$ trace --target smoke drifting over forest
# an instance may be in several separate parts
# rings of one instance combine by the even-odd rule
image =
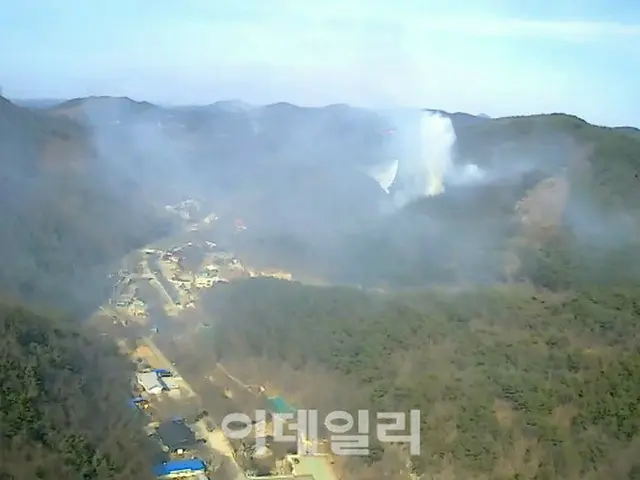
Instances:
[[[394,204],[401,207],[419,198],[439,195],[444,192],[447,184],[460,186],[481,182],[485,177],[485,173],[475,164],[455,165],[456,132],[450,118],[438,112],[422,111],[413,113],[404,112],[401,116],[395,115],[392,134],[397,136],[395,143],[396,155],[400,158],[394,158],[382,164],[371,167],[368,172],[371,177],[375,179],[383,190],[392,196]]]
[[[66,184],[66,191],[86,197],[69,203],[69,208],[83,205],[84,216],[106,228],[119,242],[118,251],[151,239],[157,231],[165,231],[164,206],[192,196],[231,225],[234,218],[242,218],[249,229],[242,235],[229,238],[242,251],[265,263],[310,271],[333,282],[417,285],[436,278],[445,282],[472,281],[495,281],[503,276],[505,244],[517,234],[519,220],[534,224],[571,226],[582,243],[590,239],[601,245],[616,246],[636,228],[626,212],[603,214],[585,169],[593,145],[579,137],[583,131],[601,131],[573,117],[553,116],[528,119],[493,119],[417,109],[380,112],[336,105],[320,108],[303,108],[284,103],[255,107],[233,102],[220,102],[209,106],[167,108],[123,98],[100,97],[74,100],[33,112],[6,103],[6,114],[23,120],[25,130],[32,121],[42,122],[41,132],[54,127],[62,131],[37,142],[48,143],[47,158],[52,158],[64,138],[65,149],[55,162],[73,161],[75,170],[38,170],[39,159],[31,141],[18,145],[25,133],[6,135],[5,149],[12,145],[33,163],[20,162],[20,169],[29,164],[42,184]],[[68,252],[81,251],[94,243],[63,235],[42,250],[59,256],[53,264],[73,265]],[[29,204],[21,200],[27,191],[19,189],[29,175],[15,173],[3,192],[22,191],[19,196],[7,196],[5,211],[16,202],[15,213],[44,199],[43,191],[29,190]],[[116,242],[106,240],[99,251],[84,254],[98,278],[104,265],[114,260],[108,251]],[[20,234],[6,232],[12,245],[26,245]],[[58,272],[47,284],[49,290],[60,283]],[[86,297],[87,281],[76,295]],[[619,232],[614,243],[604,233]],[[540,183],[555,178],[552,189]],[[633,141],[631,134],[613,133]],[[21,123],[12,118],[13,130]]]

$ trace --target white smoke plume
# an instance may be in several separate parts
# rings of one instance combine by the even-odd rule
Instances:
[[[394,144],[390,149],[391,155],[396,155],[399,159],[369,168],[366,173],[376,181],[385,192],[391,196],[394,204],[399,207],[421,197],[442,195],[447,184],[459,186],[476,184],[486,180],[487,173],[475,164],[454,165],[454,149],[456,141],[456,134],[450,118],[438,112],[426,111],[401,111],[392,115],[392,122],[396,132]]]
[[[422,191],[414,192],[419,196],[435,196],[444,192],[446,177],[453,168],[453,150],[456,140],[456,135],[451,120],[447,117],[438,113],[423,112],[420,122],[421,157],[425,184]]]

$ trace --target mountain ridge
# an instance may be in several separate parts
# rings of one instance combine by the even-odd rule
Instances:
[[[175,109],[184,109],[209,107],[218,104],[222,105],[237,104],[253,108],[261,108],[281,104],[287,104],[295,107],[307,109],[341,108],[346,107],[350,109],[376,111],[385,111],[389,108],[363,107],[346,103],[327,104],[320,106],[302,106],[289,102],[284,101],[267,104],[250,104],[241,99],[225,99],[217,100],[211,103],[175,105],[168,106],[160,102],[151,102],[140,100],[125,96],[95,95],[76,97],[70,99],[30,98],[17,98],[7,99],[17,105],[29,108],[35,105],[37,109],[55,107],[71,101],[80,101],[90,99],[126,99],[133,103],[149,104],[160,108]],[[489,120],[494,120],[502,118],[533,117],[544,115],[563,115],[580,117],[572,114],[561,112],[545,112],[499,116],[491,116],[484,113],[475,114],[459,111],[449,111],[441,109],[426,107],[414,107],[418,110],[437,112],[449,116],[457,115],[468,116]],[[618,129],[629,129],[637,132],[638,128],[631,125],[625,126],[611,126],[592,123],[592,125]],[[407,109],[403,107],[399,110]]]
[[[390,119],[381,113],[336,104],[321,108],[301,107],[282,102],[248,111],[213,105],[194,109],[166,108],[126,98],[95,97],[74,99],[55,109],[33,112],[3,102],[4,107],[29,119],[69,126],[95,148],[95,155],[85,159],[88,173],[109,193],[135,189],[158,208],[171,201],[166,187],[171,186],[176,195],[187,190],[200,197],[216,196],[216,210],[249,219],[252,227],[245,237],[266,245],[283,235],[307,245],[319,262],[347,265],[346,270],[381,280],[397,267],[386,265],[381,272],[364,274],[361,266],[371,263],[364,258],[376,249],[387,252],[388,261],[431,269],[438,256],[470,256],[468,243],[446,240],[448,234],[469,237],[471,227],[484,230],[477,248],[503,244],[507,236],[513,236],[513,220],[526,218],[527,230],[534,239],[541,228],[548,237],[550,227],[574,229],[582,236],[593,234],[595,224],[605,224],[622,235],[637,230],[636,200],[640,200],[634,175],[638,168],[635,152],[640,151],[640,137],[616,128],[594,126],[573,115],[553,114],[492,119],[428,110],[450,116],[457,138],[453,153],[455,165],[473,164],[484,171],[484,179],[476,184],[449,186],[442,196],[416,199],[405,210],[387,218],[382,212],[393,208],[387,195],[363,171],[368,164],[378,164],[397,154],[386,132]],[[539,192],[553,192],[543,185],[551,177],[567,187],[559,190],[555,209],[549,209]],[[90,115],[70,120],[60,113],[69,109]],[[610,215],[615,202],[622,203],[626,215]],[[437,229],[415,216],[435,218],[441,224]],[[426,242],[441,254],[425,252],[418,245]],[[486,265],[482,278],[496,277]],[[371,234],[383,243],[375,247],[371,242]],[[461,263],[451,278],[460,278]],[[459,252],[450,251],[455,244]]]

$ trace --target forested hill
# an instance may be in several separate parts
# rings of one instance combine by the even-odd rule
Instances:
[[[92,133],[88,128],[66,117],[57,117],[19,107],[0,97],[0,214],[3,220],[0,237],[3,253],[0,263],[0,291],[7,296],[80,314],[86,314],[102,301],[106,285],[107,267],[129,251],[164,233],[167,225],[136,191],[121,183],[116,188],[99,169],[100,161],[93,147]]]
[[[0,242],[2,253],[0,264],[0,298],[11,300],[0,304],[0,479],[5,480],[45,479],[67,480],[152,478],[150,452],[146,451],[146,440],[128,405],[130,368],[114,349],[85,329],[80,322],[101,303],[109,287],[107,273],[124,254],[163,233],[166,225],[151,206],[143,202],[134,190],[115,189],[99,173],[91,133],[86,127],[71,120],[21,108],[0,97]],[[66,312],[65,320],[52,315],[53,311]],[[32,309],[47,313],[38,316]]]
[[[68,321],[44,317],[17,306],[3,303],[0,307],[0,459],[0,479],[7,480],[43,479],[54,480],[150,479],[151,449],[137,418],[129,406],[130,387],[128,377],[134,370],[106,343],[98,340],[92,334],[80,331]]]
[[[220,361],[251,383],[267,383],[303,408],[391,411],[421,410],[422,454],[407,463],[408,452],[401,447],[375,443],[369,458],[336,461],[346,477],[361,480],[406,480],[412,472],[426,478],[501,480],[603,480],[640,478],[640,289],[640,201],[638,183],[640,167],[640,138],[632,132],[596,127],[567,114],[491,120],[458,126],[457,161],[479,165],[494,177],[491,183],[452,187],[441,196],[419,200],[394,216],[351,238],[346,253],[326,266],[384,287],[384,293],[342,287],[320,288],[273,280],[246,280],[215,289],[205,297],[205,310],[217,320],[209,336],[198,333],[195,356]]]
[[[535,274],[540,281],[560,262],[570,266],[555,280],[548,278],[545,282],[550,286],[575,282],[597,284],[625,284],[640,278],[640,137],[622,130],[593,126],[575,117],[559,114],[487,120],[458,126],[455,159],[458,165],[476,165],[483,173],[483,178],[449,186],[442,195],[418,199],[396,214],[388,216],[345,239],[342,257],[329,258],[307,254],[307,258],[316,258],[334,278],[370,286],[411,287],[447,283],[482,284],[526,279]]]
[[[202,364],[214,351],[218,359],[250,382],[266,382],[304,408],[343,409],[369,408],[378,411],[406,411],[417,408],[422,412],[422,455],[412,459],[413,470],[426,476],[420,478],[609,480],[640,478],[640,329],[640,299],[636,288],[600,288],[554,293],[524,285],[462,290],[435,290],[398,294],[374,294],[347,288],[320,288],[282,281],[252,279],[214,289],[205,302],[217,322],[209,337],[199,332],[195,352]],[[407,479],[408,471],[395,446],[377,445],[365,463],[349,462],[344,467],[348,479]]]

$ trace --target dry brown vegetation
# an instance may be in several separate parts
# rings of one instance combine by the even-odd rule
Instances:
[[[420,409],[422,413],[422,454],[409,462],[401,447],[374,444],[370,458],[337,461],[346,478],[406,478],[410,470],[422,474],[423,478],[536,479],[632,478],[640,467],[635,458],[624,453],[635,445],[640,434],[640,418],[638,414],[640,362],[636,313],[640,309],[632,292],[623,288],[556,293],[539,291],[530,286],[509,286],[449,293],[426,291],[380,296],[346,288],[315,288],[294,283],[256,279],[227,285],[214,292],[209,304],[218,321],[210,336],[201,333],[192,341],[190,353],[206,370],[218,360],[246,382],[269,385],[297,406],[322,410],[368,408],[383,411]]]

